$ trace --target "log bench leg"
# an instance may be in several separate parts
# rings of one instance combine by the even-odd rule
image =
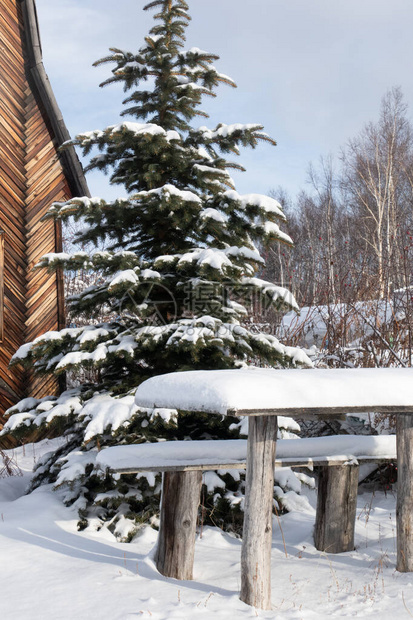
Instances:
[[[200,494],[202,482],[202,471],[179,471],[177,472],[164,472],[163,477],[160,517],[160,525],[155,560],[158,571],[165,576],[182,580],[191,580],[193,576],[193,568],[195,545],[197,514],[200,501]]]
[[[240,600],[254,607],[267,610],[271,609],[271,559],[273,496],[274,492],[274,466],[277,430],[277,416],[250,416],[249,421],[247,456],[246,485],[244,515],[243,536],[241,558],[241,587]]]
[[[397,570],[401,572],[413,572],[413,459],[412,455],[413,445],[413,416],[408,414],[397,414],[396,419],[397,461],[397,503],[396,507],[397,529]]]
[[[314,536],[315,547],[321,551],[331,553],[340,553],[354,550],[354,536],[356,512],[359,468],[358,464],[321,467],[319,475],[316,520]]]

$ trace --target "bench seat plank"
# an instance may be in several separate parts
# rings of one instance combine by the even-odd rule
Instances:
[[[383,464],[392,462],[396,460],[394,456],[390,455],[384,455],[380,457],[372,456],[364,456],[356,457],[353,455],[338,455],[329,457],[320,457],[312,459],[307,457],[299,458],[294,458],[276,459],[274,464],[275,468],[296,467],[305,467],[309,468],[331,466],[360,464]],[[179,462],[173,464],[147,465],[144,463],[129,467],[112,467],[108,466],[112,472],[120,474],[130,474],[142,472],[163,472],[186,471],[205,471],[228,470],[232,469],[241,470],[246,470],[246,461],[232,462],[228,462],[223,459],[219,462],[210,462],[202,464],[191,464]]]
[[[138,444],[112,447],[101,450],[97,458],[97,465],[102,469],[108,468],[115,472],[124,474],[142,471],[200,471],[226,469],[246,469],[247,440],[231,440],[181,441]],[[396,459],[396,441],[394,435],[380,436],[367,436],[343,435],[298,439],[278,440],[275,467],[313,467],[329,465],[342,465],[347,462],[370,463],[390,462]]]

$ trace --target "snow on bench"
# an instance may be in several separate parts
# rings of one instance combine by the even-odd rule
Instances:
[[[155,560],[158,570],[166,576],[182,579],[192,579],[195,542],[195,533],[203,470],[242,469],[246,468],[247,440],[170,441],[109,447],[100,451],[95,464],[104,471],[108,469],[115,473],[126,474],[144,471],[164,471],[158,542]],[[392,462],[396,459],[396,439],[395,435],[381,436],[342,435],[313,438],[278,440],[275,467],[319,466],[320,470],[314,540],[317,549],[334,553],[352,550],[354,546],[354,537],[359,464]]]
[[[262,609],[271,609],[271,562],[273,491],[274,484],[273,467],[276,444],[277,416],[282,415],[298,418],[336,418],[343,415],[364,412],[394,414],[396,419],[398,474],[397,507],[397,571],[413,573],[413,368],[337,369],[274,369],[248,368],[241,369],[179,372],[153,377],[139,385],[135,394],[135,402],[138,407],[159,408],[224,415],[249,416],[243,540],[241,556],[241,600]],[[351,525],[355,512],[356,477],[358,465],[345,464],[320,468],[318,501],[326,500],[325,506],[316,512],[324,515],[316,535],[320,549],[334,551],[354,548]],[[200,474],[200,471],[172,472],[165,471],[163,478],[178,475],[185,476]],[[329,535],[332,530],[338,541],[337,546]]]
[[[99,452],[96,463],[102,469],[108,468],[114,472],[123,474],[141,471],[187,471],[223,469],[244,469],[246,464],[247,440],[229,440],[181,441],[173,441],[117,446],[104,449]],[[342,465],[347,462],[360,463],[378,463],[396,460],[396,435],[377,436],[341,435],[311,438],[278,440],[275,467]]]

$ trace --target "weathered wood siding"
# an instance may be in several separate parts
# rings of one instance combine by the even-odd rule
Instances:
[[[67,200],[71,194],[57,151],[57,143],[40,97],[30,76],[20,0],[0,0],[0,229],[4,231],[4,336],[0,346],[0,417],[12,403],[28,394],[35,396],[57,390],[53,379],[32,379],[19,368],[8,369],[9,360],[21,344],[31,340],[45,331],[57,329],[62,325],[62,292],[59,277],[33,268],[43,254],[60,250],[60,237],[52,221],[40,222],[53,200]]]

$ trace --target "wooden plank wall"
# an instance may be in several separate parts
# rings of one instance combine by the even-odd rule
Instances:
[[[11,356],[23,341],[26,318],[26,271],[25,206],[26,183],[25,172],[25,98],[26,84],[20,26],[15,3],[11,0],[2,1],[0,16],[0,51],[2,59],[0,67],[0,226],[4,231],[4,339],[0,347],[0,384],[2,388],[2,399],[6,404],[22,394],[23,373],[20,369],[8,370],[8,363]],[[3,401],[0,405],[0,415],[4,408]]]
[[[4,338],[0,345],[0,417],[13,402],[27,395],[40,396],[57,390],[54,380],[29,378],[20,368],[8,369],[9,359],[20,345],[35,338],[43,332],[61,327],[63,317],[59,315],[58,278],[39,270],[33,271],[33,267],[44,253],[59,250],[53,222],[39,222],[54,200],[67,200],[71,195],[58,156],[52,130],[34,86],[29,80],[26,69],[27,54],[23,44],[24,38],[19,0],[1,0],[0,23],[0,52],[2,60],[0,64],[0,229],[4,230]]]
[[[59,289],[58,275],[48,273],[44,270],[33,269],[45,253],[58,251],[60,239],[56,238],[55,224],[52,220],[40,221],[54,200],[67,200],[71,195],[57,154],[56,147],[50,137],[50,131],[43,111],[36,102],[29,88],[26,101],[26,175],[27,183],[26,206],[26,245],[27,266],[26,329],[25,333],[26,341],[31,341],[39,335],[47,331],[61,328],[64,317],[59,315],[59,304],[58,293],[64,294]],[[35,378],[31,384],[31,395],[36,397],[56,392],[56,382],[49,377]]]

